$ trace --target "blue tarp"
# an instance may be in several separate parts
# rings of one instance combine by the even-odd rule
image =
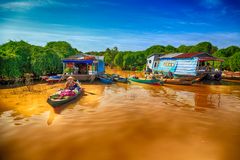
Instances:
[[[88,64],[92,64],[93,62],[93,60],[63,60],[63,63],[75,63],[82,64],[80,63]]]
[[[105,72],[105,65],[103,61],[101,60],[99,60],[98,63],[98,71],[99,73],[104,72]]]

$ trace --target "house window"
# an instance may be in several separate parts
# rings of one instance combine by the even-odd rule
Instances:
[[[149,60],[149,63],[151,63],[151,60]]]
[[[154,67],[157,67],[157,62],[155,62],[154,65]]]

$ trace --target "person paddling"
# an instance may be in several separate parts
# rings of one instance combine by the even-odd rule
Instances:
[[[70,76],[70,77],[67,78],[67,81],[65,85],[65,89],[73,90],[77,89],[79,91],[81,87],[79,83],[74,81],[74,78]]]

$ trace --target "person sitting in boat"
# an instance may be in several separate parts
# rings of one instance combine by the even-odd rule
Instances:
[[[210,63],[207,63],[206,70],[204,70],[208,72],[211,71]]]
[[[149,77],[149,79],[154,80],[156,80],[156,76],[155,75],[151,73]]]
[[[78,89],[76,90],[80,90],[81,87],[79,83],[74,81],[74,78],[70,76],[70,77],[67,78],[67,81],[65,85],[65,89],[73,90]]]
[[[148,65],[145,71],[145,74],[148,75],[151,73],[152,73],[152,68],[151,70],[149,66]]]
[[[135,79],[139,79],[140,78],[135,75],[132,75],[134,76],[130,76]]]
[[[166,73],[164,77],[165,78],[167,78],[172,79],[173,77],[173,73],[170,71]]]

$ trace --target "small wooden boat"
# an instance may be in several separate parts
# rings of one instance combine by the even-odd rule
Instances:
[[[128,78],[119,77],[115,77],[117,78],[114,78],[114,82],[115,81],[123,83],[127,83],[128,82]]]
[[[175,79],[182,79],[183,80],[196,82],[200,81],[206,77],[207,75],[207,73],[202,73],[196,76],[186,75],[180,75],[174,74],[173,77]]]
[[[111,74],[110,76],[113,78],[118,78],[121,77],[117,74]]]
[[[45,80],[49,83],[57,82],[61,81],[62,76],[50,76]]]
[[[109,84],[113,83],[113,78],[103,77],[99,77],[99,78],[102,83]]]
[[[52,95],[47,99],[47,101],[51,106],[56,107],[60,106],[69,102],[75,99],[80,96],[83,92],[83,91],[82,87],[78,92],[79,93],[77,93],[73,96],[65,96],[61,98],[57,98],[59,97],[59,91]]]
[[[50,77],[48,76],[40,76],[41,80],[47,81],[46,80]]]
[[[191,85],[195,82],[193,80],[189,80],[179,79],[163,79],[164,83],[169,84],[184,85]]]
[[[132,77],[128,79],[134,82],[147,84],[158,85],[163,85],[163,81],[156,79],[150,79],[152,80],[148,79],[141,79]]]

